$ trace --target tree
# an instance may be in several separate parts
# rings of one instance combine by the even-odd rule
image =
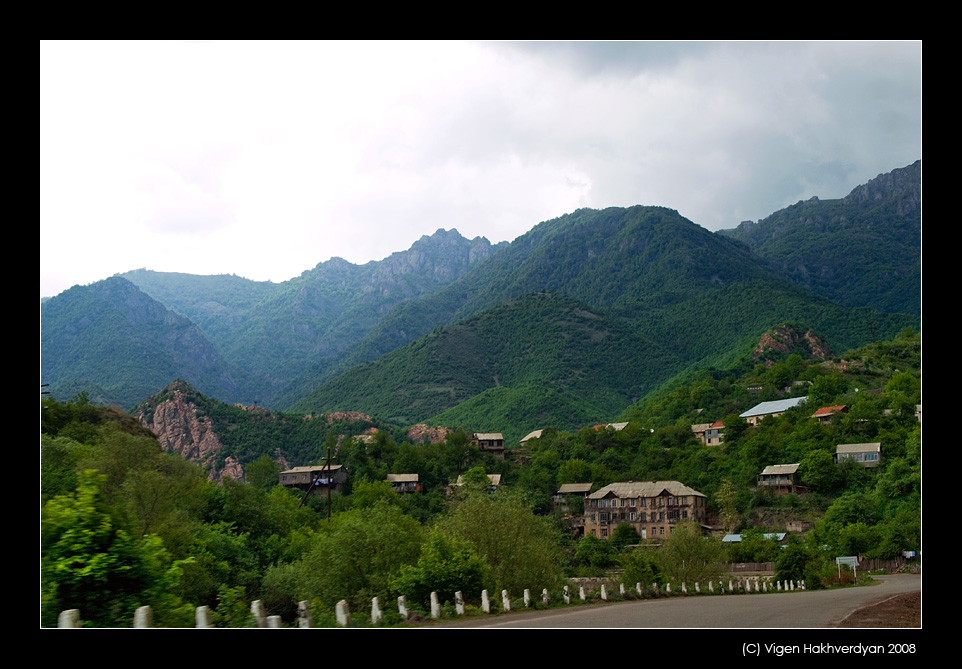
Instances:
[[[722,572],[722,564],[725,559],[725,550],[720,540],[716,537],[703,537],[699,524],[692,522],[684,522],[677,525],[661,546],[658,556],[658,564],[666,578],[672,582],[682,582],[686,583],[703,582],[718,578]]]
[[[394,593],[393,581],[398,575],[402,566],[416,563],[421,552],[423,530],[418,523],[395,506],[381,502],[372,507],[345,511],[322,523],[321,528],[311,539],[311,545],[302,559],[289,565],[280,565],[270,569],[265,577],[265,588],[285,593],[289,604],[298,600],[317,598],[327,609],[333,609],[337,601],[345,599],[357,609],[370,605],[371,597],[378,596],[385,599]]]
[[[737,506],[737,498],[738,492],[737,488],[730,479],[724,478],[715,496],[721,511],[726,532],[733,533],[739,524],[739,514]]]
[[[621,581],[629,587],[639,582],[643,587],[647,587],[661,579],[661,571],[655,556],[650,548],[637,548],[624,553],[618,557],[618,562],[624,570]]]
[[[560,535],[546,518],[535,516],[527,503],[518,495],[503,491],[493,494],[479,493],[469,494],[454,507],[449,514],[439,520],[438,526],[449,536],[457,536],[470,542],[490,566],[489,582],[493,590],[507,589],[518,594],[525,588],[538,590],[557,586],[561,581],[562,575]]]
[[[411,601],[426,605],[432,591],[437,592],[440,601],[452,601],[456,592],[461,591],[466,598],[479,599],[488,573],[488,566],[468,542],[458,537],[447,537],[436,527],[431,532],[416,565],[403,565],[394,583],[397,590]]]
[[[76,493],[57,496],[43,507],[41,529],[41,607],[42,625],[55,625],[60,610],[77,608],[85,622],[97,626],[130,625],[136,608],[141,605],[152,605],[159,623],[175,624],[184,622],[185,606],[171,593],[177,586],[181,573],[181,564],[172,560],[156,534],[135,539],[117,523],[108,511],[103,492],[107,477],[88,470],[81,475]]]
[[[630,546],[641,542],[641,538],[637,531],[629,523],[621,523],[617,525],[610,538],[610,542],[619,552],[625,550]]]

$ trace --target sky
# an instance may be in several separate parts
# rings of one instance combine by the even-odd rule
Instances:
[[[513,240],[541,222],[578,209],[641,204],[667,206],[709,230],[730,228],[810,197],[839,198],[861,183],[921,158],[921,42],[40,42],[40,297],[137,268],[196,274],[234,274],[255,280],[286,281],[335,256],[360,264],[384,258],[443,227],[496,242]]]

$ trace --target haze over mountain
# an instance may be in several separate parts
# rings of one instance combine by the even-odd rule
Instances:
[[[784,321],[801,321],[840,351],[889,335],[917,322],[917,315],[887,314],[920,294],[920,281],[911,266],[919,248],[918,187],[919,163],[858,188],[843,200],[801,203],[736,231],[713,234],[664,207],[640,207],[579,210],[542,223],[509,244],[492,245],[483,238],[465,239],[455,230],[440,230],[382,261],[356,265],[334,258],[285,283],[255,282],[233,276],[204,277],[137,270],[88,287],[76,287],[46,302],[41,310],[43,380],[58,388],[98,387],[124,406],[131,406],[178,376],[218,399],[306,411],[359,410],[384,419],[413,423],[465,406],[487,405],[491,421],[553,415],[542,399],[555,396],[573,419],[608,420],[666,379],[692,363],[723,356]],[[858,243],[865,230],[885,242],[886,256],[911,259],[899,265],[884,260],[866,268],[866,254],[828,252]],[[851,289],[852,278],[875,271],[892,279],[866,281]],[[853,311],[830,299],[866,307]],[[502,405],[501,418],[490,412],[492,404]],[[831,257],[830,272],[816,261]]]

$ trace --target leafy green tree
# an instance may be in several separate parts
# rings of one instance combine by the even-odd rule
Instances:
[[[152,605],[158,624],[183,624],[185,612],[189,616],[189,608],[169,593],[178,586],[182,565],[172,560],[157,535],[148,535],[138,540],[118,525],[107,509],[103,493],[106,477],[89,470],[82,474],[76,493],[57,496],[43,507],[41,527],[41,605],[42,625],[55,625],[60,610],[77,608],[85,622],[95,626],[130,626],[135,610],[139,605]]]
[[[272,488],[278,484],[281,468],[275,463],[271,457],[265,454],[253,462],[247,465],[245,469],[245,478],[248,483],[255,487],[266,491]]]
[[[665,539],[658,553],[658,564],[665,577],[671,582],[684,582],[690,584],[696,582],[706,582],[719,577],[722,572],[726,556],[724,547],[717,537],[703,537],[699,524],[692,522],[685,522],[674,526],[674,530]]]
[[[579,564],[599,571],[611,567],[615,564],[617,555],[614,545],[608,541],[589,534],[579,540],[576,548],[575,559]]]
[[[438,520],[438,526],[449,536],[457,536],[470,542],[490,566],[490,588],[497,591],[506,588],[513,593],[519,593],[525,588],[536,590],[555,587],[561,582],[562,574],[560,535],[548,519],[534,515],[529,504],[519,495],[504,491],[494,494],[478,493],[466,495],[447,515]]]
[[[618,562],[623,569],[622,580],[628,588],[638,583],[645,587],[661,580],[661,571],[656,557],[650,548],[637,548],[618,555]]]
[[[629,546],[641,543],[641,538],[637,531],[629,523],[619,523],[612,533],[609,540],[616,550],[620,552],[626,550]]]
[[[448,537],[435,527],[430,533],[427,540],[416,565],[403,565],[393,584],[398,592],[408,597],[410,601],[428,605],[431,591],[437,592],[440,601],[452,601],[456,592],[461,591],[467,600],[479,599],[488,575],[488,564],[477,555],[472,546],[466,541],[457,537]]]
[[[418,523],[395,506],[379,502],[373,507],[342,512],[322,523],[319,531],[312,536],[311,545],[302,558],[296,562],[271,568],[265,576],[265,588],[284,595],[289,606],[299,600],[317,598],[328,609],[333,609],[338,600],[345,599],[357,610],[370,605],[371,597],[378,596],[385,600],[394,593],[393,582],[403,565],[416,564],[421,552],[423,530]]]

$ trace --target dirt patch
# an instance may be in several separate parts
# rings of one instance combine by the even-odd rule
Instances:
[[[841,628],[921,628],[921,592],[915,592],[896,595],[878,603],[864,607],[856,611],[837,625]]]

